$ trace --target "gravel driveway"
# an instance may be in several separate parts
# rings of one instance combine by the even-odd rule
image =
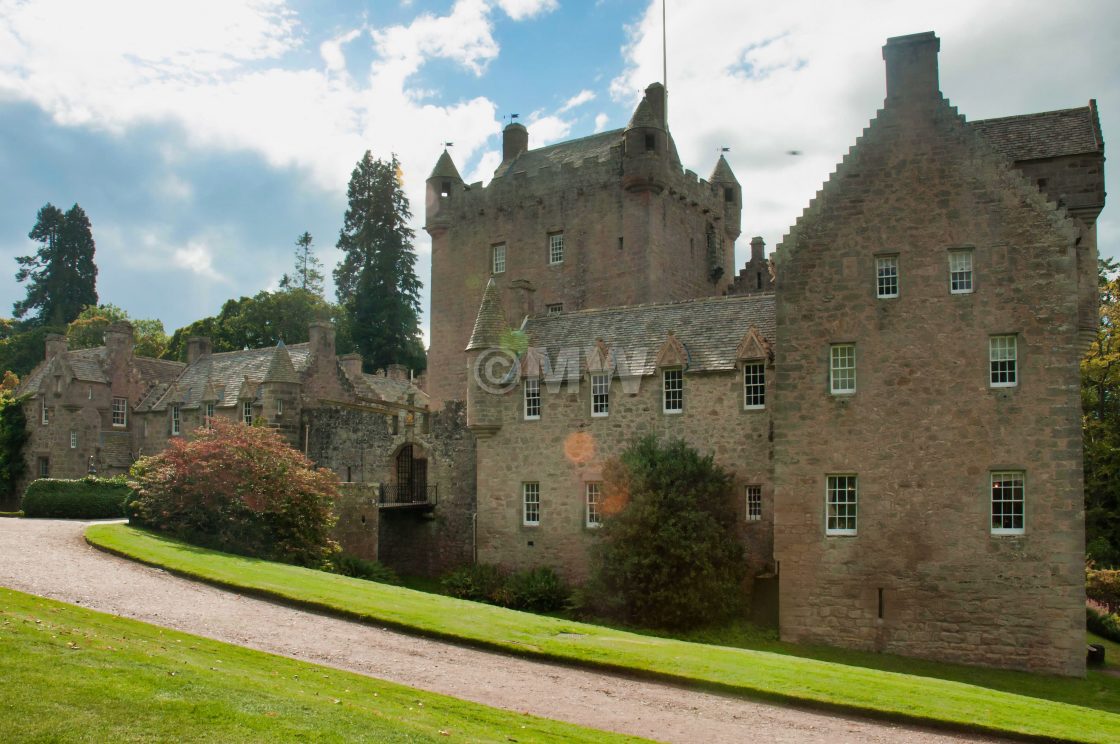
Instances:
[[[180,578],[94,550],[81,538],[86,524],[66,521],[0,519],[0,585],[197,635],[354,672],[492,706],[663,741],[716,743],[765,742],[922,742],[997,741],[759,703],[670,685],[587,671],[461,647],[277,605]]]

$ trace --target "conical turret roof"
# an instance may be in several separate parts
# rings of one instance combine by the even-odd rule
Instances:
[[[738,181],[725,157],[721,154],[717,162],[709,179],[710,183],[733,183],[738,184]]]
[[[498,290],[495,280],[491,276],[485,289],[480,307],[466,351],[476,350],[495,347],[500,344],[502,334],[507,330],[508,324],[502,307]]]
[[[643,128],[650,128],[663,129],[662,125],[647,98],[643,97],[635,111],[626,129]]]
[[[463,181],[447,149],[444,149],[433,170],[429,178],[448,178]]]
[[[283,340],[280,340],[276,346],[263,382],[268,383],[299,383],[300,379],[295,369]]]

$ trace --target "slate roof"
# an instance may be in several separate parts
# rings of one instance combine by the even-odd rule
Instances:
[[[982,120],[969,122],[969,126],[983,136],[996,151],[1014,161],[1031,160],[1099,152],[1103,152],[1103,141],[1101,137],[1095,103],[1091,101],[1089,105],[1084,107]]]
[[[227,407],[235,405],[246,377],[255,384],[263,381],[278,350],[274,347],[212,354],[203,357],[187,367],[177,381],[167,386],[159,396],[150,395],[138,410],[165,411],[170,403],[177,403],[187,408],[197,407],[202,401],[203,392],[210,383],[220,396],[216,402],[217,407]],[[295,372],[300,373],[306,369],[310,355],[310,344],[304,343],[285,347]]]
[[[654,113],[648,99],[643,97],[628,124],[627,129],[640,128],[650,128],[663,129],[662,123]]]
[[[739,183],[725,157],[721,154],[717,162],[709,179],[711,183]]]
[[[498,177],[514,172],[523,171],[531,172],[546,166],[559,166],[564,163],[578,164],[590,156],[602,161],[608,157],[613,146],[620,144],[624,129],[616,129],[523,152],[510,162],[499,167],[493,176]]]
[[[110,383],[105,371],[108,366],[108,350],[106,346],[67,351],[61,356],[77,379],[84,382]],[[174,381],[186,366],[179,362],[142,357],[133,357],[132,364],[146,382],[157,385]],[[19,394],[37,391],[42,378],[50,367],[50,363],[42,362],[20,383]]]
[[[281,339],[275,348],[263,381],[268,382],[291,383],[299,383],[300,379],[294,368],[294,366],[285,344]]]
[[[388,401],[407,405],[409,393],[413,395],[414,405],[421,406],[428,405],[429,396],[409,381],[392,379],[385,376],[363,373],[358,380],[348,377],[355,386],[356,391],[359,397],[369,400]]]
[[[551,360],[555,360],[563,348],[578,348],[583,362],[586,349],[601,339],[612,352],[625,354],[637,366],[630,371],[646,375],[654,373],[657,353],[671,330],[684,346],[689,356],[688,371],[717,371],[735,369],[737,346],[751,327],[755,325],[766,340],[775,341],[775,303],[773,294],[698,299],[659,305],[642,305],[532,317],[525,324],[530,346],[546,349]],[[646,350],[643,364],[640,350]]]
[[[448,151],[444,149],[435,166],[429,178],[452,178],[461,181],[463,181]]]
[[[491,277],[486,286],[470,339],[466,348],[467,351],[483,349],[496,346],[500,341],[502,333],[508,329],[508,323],[501,305],[495,280]]]

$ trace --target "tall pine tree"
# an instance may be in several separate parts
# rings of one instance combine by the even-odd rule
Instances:
[[[15,303],[13,310],[15,317],[21,318],[33,312],[31,320],[37,325],[64,326],[78,317],[84,307],[97,304],[96,282],[97,270],[94,260],[95,246],[89,218],[77,203],[66,214],[49,203],[39,210],[36,223],[29,234],[30,238],[42,244],[34,256],[16,257],[20,268],[15,276],[18,282],[29,281],[26,298]]]
[[[348,188],[348,207],[337,245],[344,255],[334,272],[339,302],[346,309],[351,337],[367,369],[379,369],[395,362],[418,370],[427,366],[419,329],[421,283],[415,273],[416,256],[412,243],[415,233],[409,226],[411,215],[408,199],[401,187],[399,162],[395,156],[388,162],[376,160],[368,150],[352,172]]]
[[[324,291],[322,264],[312,251],[313,239],[309,232],[305,232],[296,240],[295,261],[295,269],[291,275],[285,274],[281,279],[279,285],[281,289],[302,289],[323,299]]]

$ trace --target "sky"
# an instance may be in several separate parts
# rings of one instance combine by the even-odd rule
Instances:
[[[35,252],[27,236],[42,205],[83,206],[94,227],[99,296],[139,318],[161,318],[168,332],[218,311],[225,300],[276,288],[282,274],[291,270],[296,237],[309,230],[328,275],[341,257],[335,246],[342,223],[350,171],[368,148],[379,159],[398,155],[413,212],[420,279],[427,284],[431,249],[423,224],[424,182],[446,142],[466,182],[487,181],[500,160],[501,130],[513,113],[529,128],[531,148],[625,125],[647,84],[663,79],[662,0],[235,0],[0,0],[0,268],[0,316],[26,292],[15,280],[15,257]],[[941,38],[941,91],[969,120],[1081,106],[1097,98],[1107,150],[1120,136],[1120,16],[1111,0],[942,2],[666,0],[669,124],[685,167],[707,178],[722,146],[744,190],[743,235],[737,246],[737,264],[749,257],[749,237],[760,234],[772,251],[884,101],[883,44],[890,36],[933,30]],[[1120,257],[1120,207],[1109,205],[1097,223],[1101,255]],[[1106,165],[1106,186],[1118,177],[1114,157]]]

